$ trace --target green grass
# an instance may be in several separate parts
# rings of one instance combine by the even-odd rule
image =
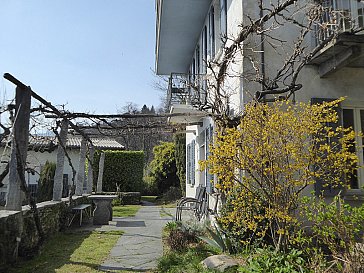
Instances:
[[[189,273],[206,273],[219,272],[219,271],[208,269],[204,269],[200,263],[206,258],[216,253],[212,249],[207,246],[202,244],[199,244],[195,246],[191,246],[185,251],[181,252],[169,251],[163,256],[159,259],[157,272],[172,273],[182,273],[180,272]],[[236,272],[236,270],[230,270],[225,272],[229,273]]]
[[[40,255],[36,256],[31,260],[18,263],[16,266],[13,266],[9,273],[23,273],[28,272],[47,273],[51,272],[62,273],[78,272],[83,273],[91,273],[102,272],[98,270],[99,265],[106,259],[111,249],[115,244],[122,233],[121,231],[98,232],[82,231],[70,232],[60,233],[49,239],[42,248]]]
[[[126,205],[124,206],[113,206],[113,217],[130,217],[135,216],[136,212],[137,213],[141,206],[139,205]]]
[[[159,196],[141,196],[141,201],[145,201],[155,203],[157,203],[157,197]]]

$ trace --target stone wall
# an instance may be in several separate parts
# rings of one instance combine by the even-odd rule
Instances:
[[[30,210],[29,206],[23,206],[22,212],[2,210],[0,210],[0,272],[2,272],[6,265],[16,262],[18,256],[25,257],[31,257],[37,253],[37,247],[39,239],[39,235],[36,228],[33,216]],[[58,232],[66,228],[67,224],[67,219],[71,209],[68,198],[65,198],[60,201],[48,201],[37,204],[42,228],[46,239]],[[86,196],[73,197],[73,206],[81,204],[90,203]]]

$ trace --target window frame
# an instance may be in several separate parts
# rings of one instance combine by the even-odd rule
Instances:
[[[222,37],[225,41],[224,37],[228,36],[227,35],[227,0],[220,0],[220,27],[221,39]]]
[[[364,117],[364,104],[360,104],[363,106],[349,104],[345,104],[341,106],[342,110],[353,110],[354,128],[355,133],[363,132],[364,128],[362,128],[361,119],[361,113],[359,112],[363,111],[363,119]],[[358,188],[348,189],[347,192],[349,194],[364,194],[364,168],[359,168],[357,172],[357,178]],[[364,154],[363,156],[364,150],[363,145],[364,141],[363,137],[356,135],[355,140],[356,144],[355,147],[356,153],[359,159],[359,166],[363,166],[364,164]],[[342,123],[344,122],[343,111],[342,112],[341,117]]]

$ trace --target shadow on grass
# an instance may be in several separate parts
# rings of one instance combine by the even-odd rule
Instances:
[[[41,249],[40,254],[36,256],[31,260],[25,261],[21,261],[10,269],[7,271],[10,273],[20,273],[27,272],[48,273],[55,272],[59,273],[80,272],[90,273],[93,272],[99,272],[98,268],[102,262],[107,256],[110,250],[120,236],[121,232],[106,232],[74,230],[60,233],[47,240],[47,241]]]

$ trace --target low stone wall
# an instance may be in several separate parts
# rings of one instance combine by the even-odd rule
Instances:
[[[29,206],[23,206],[22,212],[2,210],[0,210],[0,272],[3,272],[3,270],[7,265],[15,262],[18,256],[25,257],[33,256],[37,252],[36,247],[39,241],[39,235],[37,231],[32,213]],[[71,207],[70,208],[68,198],[65,198],[60,201],[48,201],[37,204],[40,219],[45,238],[49,237],[63,229],[67,226],[67,220]],[[90,203],[86,196],[78,196],[73,198],[73,206],[86,203]]]
[[[100,192],[102,193],[97,193],[95,194],[102,195],[117,195],[119,196],[120,204],[125,205],[139,205],[141,201],[141,193],[139,192]]]
[[[126,205],[139,205],[141,201],[141,193],[139,192],[121,192],[119,196],[121,203],[121,204]]]

